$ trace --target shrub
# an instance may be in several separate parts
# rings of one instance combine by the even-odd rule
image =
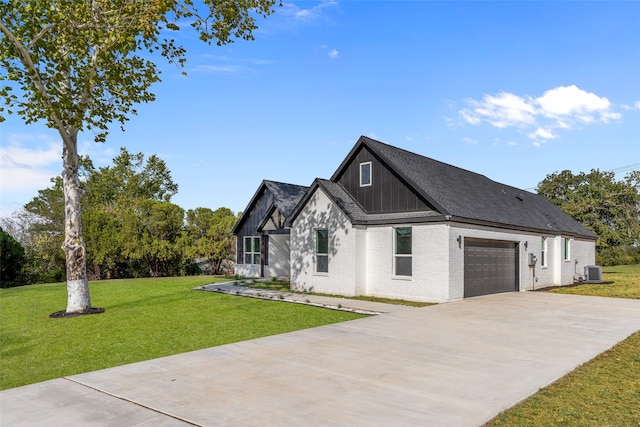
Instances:
[[[16,241],[13,237],[0,228],[0,287],[5,288],[17,286],[24,284],[23,268],[25,260],[25,251],[21,244]]]

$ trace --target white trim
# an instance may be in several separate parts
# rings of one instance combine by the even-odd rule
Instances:
[[[393,227],[393,247],[392,278],[395,279],[412,280],[413,274],[413,227],[409,226],[408,227]],[[397,229],[409,229],[411,232],[411,254],[397,254]],[[396,274],[397,266],[396,267],[397,258],[411,258],[411,274],[407,275],[402,275]]]
[[[328,228],[315,228],[314,231],[315,242],[314,261],[314,274],[321,275],[328,275],[329,265],[329,232]],[[327,237],[326,236],[327,242],[327,249],[326,253],[318,251],[318,231],[326,231]],[[326,261],[327,271],[318,271],[318,264],[319,266],[318,259],[319,257],[326,257]]]
[[[548,247],[547,237],[543,236],[541,236],[541,265],[540,263],[541,268],[547,268],[548,266],[548,258],[549,254]]]
[[[260,260],[261,254],[260,250],[261,240],[260,236],[243,236],[243,263],[249,265],[260,265]],[[255,241],[254,239],[258,239],[258,251],[256,252],[254,247]],[[255,255],[258,255],[258,262],[255,264],[254,260]],[[250,245],[249,251],[247,249],[247,239],[249,239]],[[246,257],[248,254],[251,258],[249,263],[245,262],[247,261]]]
[[[359,164],[359,186],[362,187],[367,187],[372,186],[372,184],[373,178],[372,180],[373,171],[372,162],[370,161],[368,162],[363,162]],[[363,166],[365,166],[366,165],[370,166],[369,167],[369,182],[367,183],[363,183]]]
[[[568,237],[563,237],[562,240],[562,249],[561,247],[562,255],[562,260],[566,262],[570,262],[571,260],[571,239]]]

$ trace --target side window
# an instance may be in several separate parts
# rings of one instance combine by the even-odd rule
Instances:
[[[394,276],[412,276],[412,227],[401,227],[394,229]]]
[[[547,238],[545,237],[541,237],[541,267],[547,267]]]
[[[249,237],[244,237],[244,264],[260,264],[260,237],[251,236]]]
[[[360,187],[371,186],[372,184],[372,162],[363,162],[365,163],[360,163]]]
[[[570,260],[570,239],[568,238],[563,238],[563,260],[566,261]]]
[[[316,249],[315,253],[316,261],[316,272],[321,273],[328,273],[328,249],[329,245],[328,234],[328,229],[316,229]]]

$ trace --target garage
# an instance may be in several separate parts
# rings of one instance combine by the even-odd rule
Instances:
[[[514,242],[465,238],[464,243],[464,298],[469,297],[514,291],[518,290],[518,243]]]

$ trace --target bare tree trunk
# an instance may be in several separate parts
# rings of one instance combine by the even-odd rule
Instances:
[[[85,245],[82,232],[81,209],[81,202],[82,190],[80,186],[78,172],[77,130],[73,130],[68,134],[71,144],[63,144],[63,169],[62,173],[65,202],[65,238],[62,248],[65,253],[66,259],[67,289],[68,296],[66,313],[87,313],[91,311],[91,306],[86,268]]]

